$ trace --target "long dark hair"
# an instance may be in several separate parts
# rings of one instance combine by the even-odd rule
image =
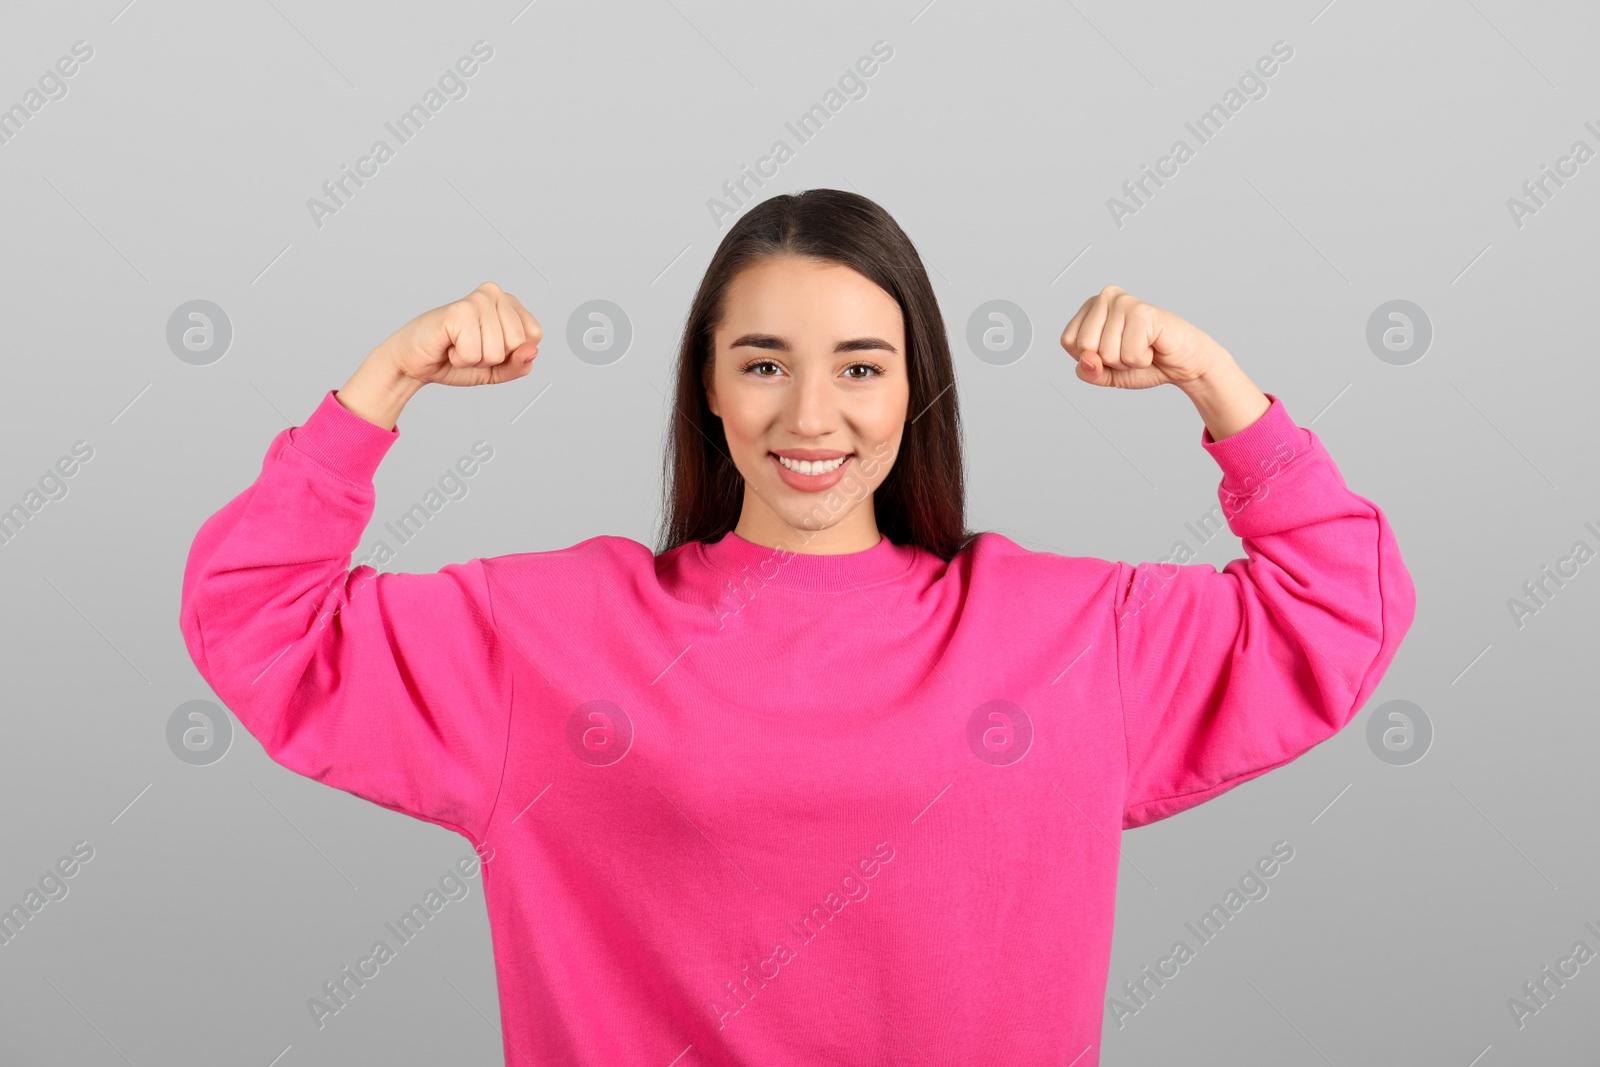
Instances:
[[[663,536],[658,555],[690,541],[713,541],[734,528],[741,512],[744,481],[729,455],[721,420],[710,412],[704,382],[714,359],[714,330],[722,318],[726,290],[740,271],[769,256],[792,255],[840,263],[871,279],[899,303],[904,319],[909,395],[907,420],[894,464],[872,498],[878,528],[891,542],[922,547],[948,562],[976,536],[965,527],[963,462],[960,421],[952,361],[941,313],[923,265],[910,239],[882,206],[858,194],[831,188],[774,196],[752,207],[730,230],[713,255],[690,309],[677,358],[674,404],[664,464]]]

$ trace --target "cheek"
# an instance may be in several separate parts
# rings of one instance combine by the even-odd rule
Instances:
[[[904,423],[900,422],[879,428],[879,434],[864,444],[861,466],[862,476],[875,488],[883,483],[896,461],[903,439]]]
[[[724,430],[731,443],[754,440],[760,433],[763,421],[759,398],[751,396],[735,384],[719,393],[720,417],[724,425]]]
[[[760,398],[743,394],[735,388],[720,398],[721,420],[730,455],[737,467],[747,476],[758,474],[767,462],[765,441],[773,419]]]
[[[847,416],[860,443],[868,450],[880,442],[893,443],[902,432],[908,417],[909,399],[904,385],[898,390],[874,391],[871,395],[853,398],[847,409]]]

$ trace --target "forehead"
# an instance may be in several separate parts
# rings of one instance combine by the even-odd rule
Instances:
[[[898,304],[892,296],[856,269],[839,263],[787,256],[766,258],[742,270],[729,285],[718,336],[724,343],[736,334],[755,330],[803,339],[867,332],[894,335],[898,347],[903,331],[903,318]]]

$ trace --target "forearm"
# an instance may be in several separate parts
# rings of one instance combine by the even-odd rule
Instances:
[[[370,354],[342,388],[336,391],[335,397],[346,409],[386,430],[394,428],[405,405],[425,383],[406,375],[379,349]]]
[[[1214,440],[1219,441],[1244,429],[1258,420],[1270,408],[1270,400],[1250,380],[1230,355],[1224,352],[1217,359],[1212,368],[1193,380],[1177,384],[1191,399]]]

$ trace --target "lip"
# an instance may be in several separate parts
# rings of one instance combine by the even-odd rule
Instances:
[[[830,453],[825,450],[785,450],[775,453],[769,453],[769,458],[782,481],[791,488],[804,492],[820,492],[831,488],[839,482],[852,465],[854,454],[835,451]],[[805,475],[785,467],[778,459],[779,455],[792,459],[827,459],[845,456],[844,462],[835,470],[819,475]]]
[[[774,450],[773,454],[794,460],[821,461],[836,459],[851,454],[845,451],[821,449],[784,449],[782,450]]]

